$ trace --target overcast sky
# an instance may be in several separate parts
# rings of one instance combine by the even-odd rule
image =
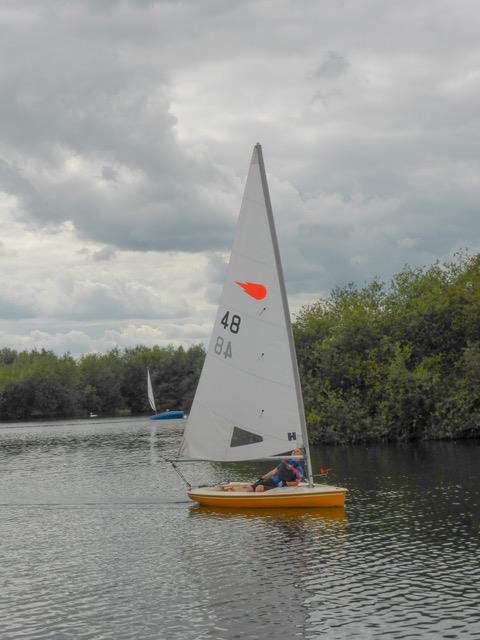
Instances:
[[[0,345],[19,349],[45,348],[75,354],[143,344],[176,345],[208,341],[253,145],[262,142],[292,311],[351,281],[363,285],[377,275],[386,281],[406,263],[416,267],[451,258],[458,249],[480,250],[480,4],[475,0],[272,0],[115,1],[0,0]]]

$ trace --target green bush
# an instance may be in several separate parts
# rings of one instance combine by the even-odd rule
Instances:
[[[453,262],[420,269],[407,268],[395,276],[389,288],[376,280],[361,290],[352,285],[333,291],[330,297],[303,308],[293,325],[308,424],[313,442],[353,442],[383,439],[402,440],[437,438],[480,437],[480,256],[458,255]]]

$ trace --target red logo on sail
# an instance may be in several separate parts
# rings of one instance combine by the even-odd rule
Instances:
[[[261,300],[265,298],[267,294],[267,290],[265,286],[259,283],[245,282],[235,281],[235,283],[241,287],[246,293],[252,297],[257,300]]]

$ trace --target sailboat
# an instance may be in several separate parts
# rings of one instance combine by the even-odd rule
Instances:
[[[153,390],[152,386],[150,373],[147,367],[147,392],[149,403],[152,409],[156,413],[149,418],[152,420],[164,420],[184,418],[185,416],[184,411],[171,411],[157,412]]]
[[[203,368],[176,462],[191,460],[221,461],[278,460],[296,448],[302,448],[309,480],[293,486],[283,486],[260,493],[250,491],[244,482],[189,489],[188,496],[199,504],[217,507],[258,507],[267,508],[344,506],[346,488],[314,483],[302,396],[286,292],[261,146],[257,143],[254,148],[235,234],[227,275]]]

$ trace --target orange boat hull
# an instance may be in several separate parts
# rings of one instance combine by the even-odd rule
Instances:
[[[225,491],[221,486],[188,490],[189,498],[202,505],[218,507],[239,508],[301,508],[324,507],[344,507],[346,489],[327,485],[320,485],[276,488],[266,492],[258,493],[243,491],[240,484],[231,483],[232,491]]]

